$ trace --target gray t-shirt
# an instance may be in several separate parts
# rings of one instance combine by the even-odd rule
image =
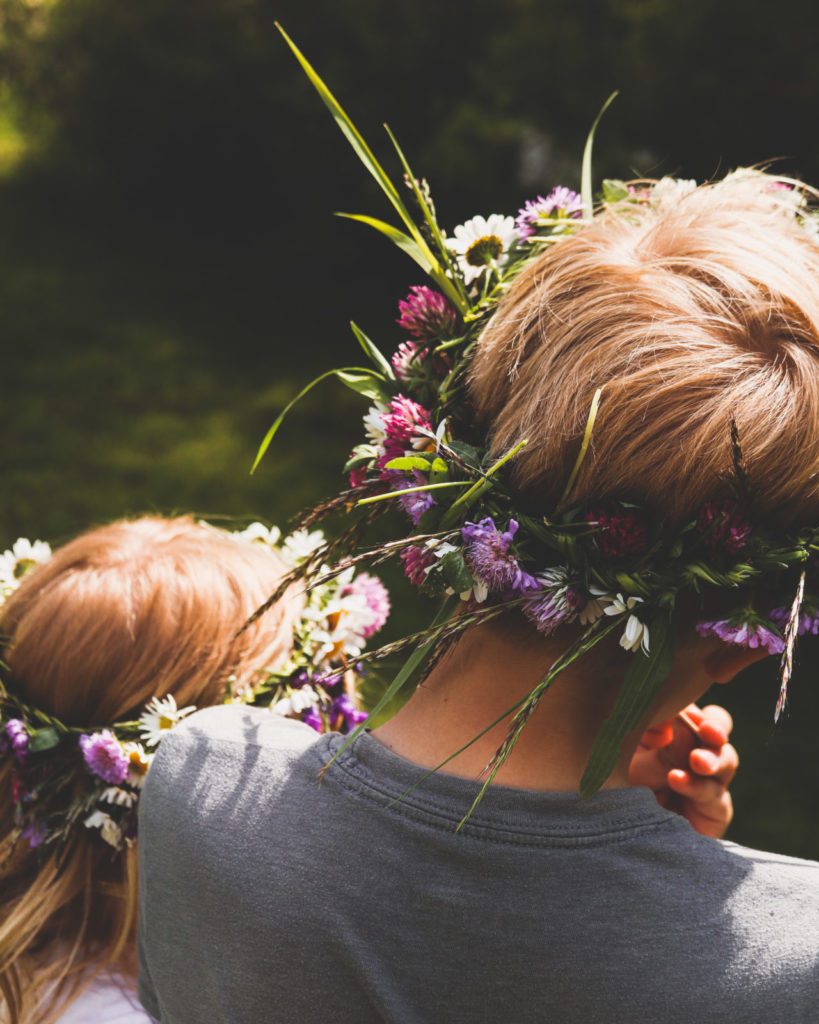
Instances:
[[[395,801],[423,772],[365,734],[316,782],[319,771],[342,741],[336,733],[320,738],[306,726],[258,710],[231,706],[200,711],[165,739],[146,782],[140,810],[141,891],[140,996],[149,1013],[166,1024],[354,1024],[490,1024],[636,1024],[639,1020],[667,1024],[805,1024],[819,1022],[819,865],[699,837],[682,818],[661,809],[648,789],[608,790],[583,803],[575,795],[494,787],[460,834],[453,831],[477,791],[474,782],[438,773],[401,801]]]

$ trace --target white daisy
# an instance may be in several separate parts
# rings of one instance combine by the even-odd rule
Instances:
[[[90,828],[99,828],[103,840],[116,849],[121,846],[123,835],[120,826],[105,812],[98,810],[92,813],[84,822],[85,827]]]
[[[662,177],[653,187],[651,191],[651,205],[658,207],[669,207],[677,204],[696,189],[697,185],[696,181],[692,179],[677,179],[670,177]]]
[[[147,753],[141,743],[129,741],[122,744],[123,751],[129,762],[128,775],[128,781],[130,785],[138,789],[142,787],[145,777],[154,757],[154,753]]]
[[[455,228],[453,237],[447,240],[447,245],[457,257],[466,285],[470,283],[481,275],[487,267],[497,270],[505,263],[510,248],[516,239],[515,222],[513,217],[499,214],[492,214],[487,218],[476,216]]]
[[[194,706],[179,709],[172,693],[163,698],[154,697],[146,707],[139,720],[139,728],[145,745],[149,747],[156,746],[167,732],[173,728],[182,719],[196,710]]]
[[[307,685],[292,691],[289,696],[281,699],[270,708],[273,713],[285,716],[292,714],[298,714],[317,703],[318,695],[312,686]]]
[[[370,407],[363,420],[366,435],[369,441],[374,445],[379,448],[383,447],[383,444],[386,439],[386,425],[384,417],[388,410],[388,407],[382,403],[378,402]]]
[[[14,545],[0,555],[0,599],[7,597],[18,587],[22,579],[34,566],[44,563],[50,559],[52,553],[49,545],[45,542],[38,540],[32,542],[25,538],[18,538]]]
[[[633,614],[628,617],[625,630],[620,640],[620,646],[627,650],[634,652],[641,648],[644,654],[649,654],[649,628],[635,615]]]
[[[241,531],[236,531],[233,535],[236,539],[259,544],[273,548],[277,546],[281,537],[281,532],[279,528],[275,526],[269,528],[260,522],[253,522],[245,529]]]
[[[606,611],[606,607],[612,599],[607,592],[592,585],[589,588],[589,598],[586,604],[578,613],[578,619],[582,625],[590,625],[597,621]]]
[[[297,564],[303,562],[325,543],[325,538],[322,530],[310,531],[303,529],[299,529],[287,537],[282,544],[282,550],[292,563]]]
[[[137,794],[119,787],[113,786],[103,791],[100,797],[100,801],[128,808],[133,807],[137,800]]]

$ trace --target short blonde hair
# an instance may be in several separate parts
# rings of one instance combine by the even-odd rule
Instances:
[[[208,706],[222,701],[231,674],[248,683],[289,654],[301,599],[288,594],[265,616],[240,634],[244,622],[278,585],[287,568],[273,552],[187,518],[145,517],[93,529],[57,550],[51,560],[31,573],[0,611],[0,626],[14,694],[73,725],[102,725],[137,716],[153,695],[173,694],[179,705]],[[14,1024],[41,1024],[58,1018],[64,1008],[98,972],[109,969],[135,975],[136,849],[130,848],[114,857],[95,832],[81,829],[70,836],[61,852],[30,851],[15,839],[11,794],[12,765],[0,767],[0,1020]]]
[[[578,502],[620,497],[641,502],[673,521],[684,520],[715,493],[732,468],[730,421],[735,420],[758,508],[784,525],[818,518],[819,500],[819,244],[793,213],[801,192],[762,172],[744,171],[657,204],[628,205],[599,212],[591,224],[529,264],[511,286],[479,340],[472,369],[471,390],[476,410],[489,426],[494,450],[503,451],[525,437],[530,441],[514,462],[514,479],[523,496],[545,512],[558,500],[575,461],[595,390],[605,388],[590,447],[571,497]]]

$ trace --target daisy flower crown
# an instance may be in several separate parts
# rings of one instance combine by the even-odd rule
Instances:
[[[487,438],[476,438],[465,382],[477,340],[511,281],[533,258],[584,228],[593,216],[591,153],[595,129],[612,96],[593,125],[583,155],[580,194],[561,185],[526,202],[516,215],[475,216],[449,233],[441,226],[426,182],[416,178],[390,128],[386,129],[402,169],[404,190],[395,184],[314,68],[279,25],[283,37],[368,172],[376,180],[402,225],[398,227],[366,215],[340,214],[370,226],[399,246],[431,278],[431,285],[415,285],[398,305],[398,324],[405,337],[388,359],[355,322],[351,331],[371,365],[335,368],[308,384],[273,423],[257,454],[254,470],[295,402],[321,381],[333,375],[371,403],[363,419],[363,438],[345,465],[350,486],[309,515],[311,524],[333,513],[344,513],[342,533],[333,546],[340,567],[398,557],[410,582],[440,602],[439,612],[428,629],[366,654],[367,661],[404,649],[413,651],[372,712],[376,714],[462,631],[517,607],[544,636],[577,620],[585,629],[524,699],[507,711],[508,735],[488,765],[474,808],[508,756],[527,721],[558,674],[612,632],[634,656],[611,714],[598,736],[579,789],[584,797],[596,792],[614,768],[623,738],[639,724],[672,666],[678,599],[684,592],[748,590],[759,582],[782,597],[762,610],[747,602],[723,619],[698,623],[698,632],[783,656],[776,719],[784,708],[797,635],[819,632],[819,603],[813,591],[819,527],[785,535],[756,520],[736,424],[726,424],[726,442],[733,454],[734,473],[726,497],[705,504],[695,518],[672,536],[638,506],[618,501],[571,506],[572,488],[590,444],[602,392],[595,393],[575,464],[557,507],[538,517],[518,505],[506,471],[527,442],[525,436],[499,457],[491,454]],[[697,186],[695,182],[664,178],[657,182],[603,181],[601,203],[627,212],[632,204],[673,204]],[[815,235],[818,223],[797,183],[771,178],[793,216]],[[403,518],[391,516],[392,540],[366,548],[361,541],[370,525],[398,506]],[[319,574],[312,583],[322,586],[328,577]],[[292,575],[310,575],[305,564]]]
[[[87,727],[70,726],[16,696],[9,675],[0,674],[0,756],[12,761],[11,783],[17,837],[44,850],[64,843],[77,828],[95,829],[103,840],[118,851],[136,838],[138,798],[145,776],[163,738],[196,707],[178,707],[173,694],[153,697],[137,719]],[[277,552],[295,575],[308,565],[326,579],[306,592],[303,609],[295,624],[292,648],[287,660],[253,683],[230,676],[224,700],[268,708],[272,713],[297,718],[319,732],[336,730],[347,734],[368,718],[358,705],[357,680],[364,671],[359,662],[367,642],[383,627],[390,613],[389,595],[379,578],[347,566],[337,573],[320,560],[327,545],[322,531],[301,529],[282,539],[279,529],[255,523],[233,535],[238,543],[262,544]],[[52,556],[48,544],[21,539],[0,557],[0,603],[7,599],[27,573]]]

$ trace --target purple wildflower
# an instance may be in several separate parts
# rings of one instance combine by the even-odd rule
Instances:
[[[458,317],[455,309],[441,293],[422,285],[412,286],[407,297],[399,302],[400,318],[395,322],[413,338],[427,343],[444,340],[454,337],[457,329]]]
[[[579,592],[569,585],[566,569],[556,568],[546,570],[535,578],[539,588],[523,606],[524,613],[540,632],[547,636],[551,635],[561,624],[572,621],[576,618],[579,608],[584,606],[585,602]]]
[[[391,358],[391,364],[398,382],[406,382],[413,374],[414,365],[422,358],[423,352],[415,341],[408,340],[401,343]]]
[[[427,491],[417,491],[413,493],[401,495],[398,500],[414,525],[418,524],[424,513],[437,504],[431,493]],[[414,470],[411,476],[397,476],[394,481],[396,489],[401,489],[419,486],[429,483],[427,479],[420,470]]]
[[[737,502],[730,497],[719,501],[712,501],[705,504],[700,510],[697,521],[697,528],[710,550],[715,553],[722,552],[730,556],[737,556],[747,545],[752,532],[750,525],[741,513]]]
[[[421,431],[432,431],[429,412],[414,400],[403,395],[399,395],[391,400],[388,411],[383,414],[385,437],[383,444],[383,454],[378,461],[379,468],[383,469],[384,465],[393,459],[402,456],[407,449],[415,447],[417,442],[426,442]]]
[[[519,525],[514,519],[510,519],[505,532],[501,533],[490,516],[477,523],[468,522],[462,527],[461,534],[466,545],[465,557],[474,575],[484,583],[491,592],[513,592],[522,593],[538,589],[537,581],[522,569],[510,549]]]
[[[322,718],[316,705],[312,705],[302,716],[302,721],[316,731],[320,733],[323,731],[324,725]]]
[[[367,719],[367,713],[357,708],[348,694],[343,694],[333,700],[330,711],[330,722],[333,729],[342,732],[348,732]]]
[[[46,831],[45,826],[40,822],[30,822],[21,830],[21,838],[27,841],[30,849],[34,849],[41,845],[45,837]]]
[[[814,608],[803,605],[800,614],[798,629],[798,635],[802,636],[808,634],[819,635],[819,612]],[[783,634],[790,617],[790,608],[778,607],[771,611],[769,617]]]
[[[403,562],[404,572],[409,581],[417,586],[421,586],[426,582],[427,576],[426,570],[435,564],[435,556],[429,548],[418,545],[413,545],[402,549],[399,556]]]
[[[342,598],[346,594],[356,594],[362,597],[370,614],[368,619],[362,630],[362,634],[365,639],[369,639],[383,627],[389,616],[391,607],[388,591],[380,579],[367,573],[361,573],[345,586],[342,592]]]
[[[579,194],[564,186],[557,186],[545,197],[538,195],[535,199],[527,201],[519,211],[516,223],[516,229],[520,238],[527,238],[537,233],[543,219],[568,218],[575,219],[582,216],[582,199]]]
[[[79,743],[86,766],[95,775],[110,784],[115,785],[123,782],[127,779],[129,762],[114,734],[108,729],[90,735],[86,734],[81,735]]]
[[[5,731],[15,757],[19,763],[25,760],[29,747],[29,735],[25,723],[20,719],[15,718],[9,720],[6,724]]]
[[[784,642],[782,636],[767,627],[764,622],[754,617],[739,618],[697,623],[696,632],[701,636],[713,635],[727,643],[754,649],[765,648],[769,654],[781,654],[784,649]]]

